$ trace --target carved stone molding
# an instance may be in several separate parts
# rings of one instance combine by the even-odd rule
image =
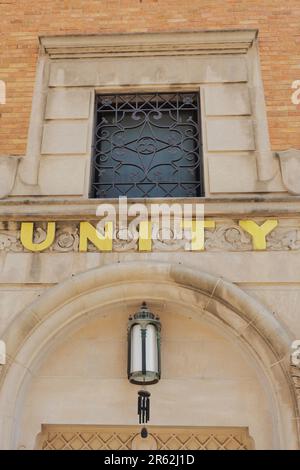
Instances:
[[[149,426],[148,428],[150,433],[147,439],[140,439],[140,429],[136,426],[107,426],[85,425],[43,425],[41,433],[37,436],[36,445],[36,449],[43,450],[140,450],[144,449],[149,450],[250,450],[254,449],[254,442],[247,427],[181,427]]]
[[[215,230],[206,231],[205,236],[205,249],[211,251],[219,251],[217,250],[230,251],[234,250],[241,251],[251,251],[252,249],[251,237],[246,233],[237,224],[233,223],[231,224],[226,224],[219,226],[217,226]]]
[[[258,31],[255,29],[247,29],[243,30],[229,30],[209,31],[187,32],[165,33],[149,33],[93,35],[45,36],[40,37],[40,42],[45,51],[51,59],[62,58],[67,58],[136,56],[183,55],[188,55],[211,54],[218,52],[234,54],[235,53],[246,53],[249,48],[257,36]]]
[[[277,152],[280,162],[281,171],[283,183],[289,192],[296,195],[300,195],[300,150],[293,149],[289,149],[289,150]]]
[[[20,197],[16,197],[7,201],[0,200],[0,205],[1,221],[32,221],[53,220],[65,223],[66,219],[74,221],[93,220],[99,204],[104,203],[112,204],[118,216],[119,212],[119,203],[118,199],[89,199],[77,197],[70,199],[67,198],[26,197],[26,204],[24,204],[24,196]],[[292,198],[289,196],[282,196],[275,199],[260,195],[256,195],[254,200],[253,197],[243,198],[230,197],[222,198],[190,198],[188,200],[181,198],[176,199],[176,203],[181,205],[188,202],[193,205],[192,210],[192,215],[196,218],[196,204],[204,204],[205,213],[205,217],[216,218],[222,218],[231,220],[248,218],[252,219],[273,217],[278,219],[288,217],[298,219],[300,212],[300,198]],[[132,204],[139,203],[145,204],[150,213],[151,204],[173,204],[175,199],[169,198],[137,198],[135,199],[128,199],[128,207]]]
[[[251,236],[241,228],[236,220],[227,220],[217,220],[215,229],[209,229],[205,230],[205,234],[204,247],[205,251],[220,251],[227,252],[237,251],[244,252],[253,250],[253,246]],[[278,226],[266,236],[266,251],[300,251],[300,221],[292,220],[290,222],[279,220]],[[56,234],[54,242],[45,252],[78,252],[79,248],[79,223],[75,221],[65,222],[60,221],[56,223]],[[20,238],[20,222],[2,222],[0,225],[0,252],[28,252],[21,243]],[[163,232],[154,224],[152,235],[152,251],[157,252],[164,252],[185,251],[189,242],[188,239],[174,238],[172,232],[169,238],[165,237]],[[128,236],[127,241],[117,227],[116,232],[116,237],[113,241],[113,252],[135,252],[139,250],[139,244],[138,237]],[[46,238],[47,222],[36,222],[34,228],[33,242],[37,244],[42,243]],[[93,243],[88,242],[88,252],[96,252],[97,248]]]

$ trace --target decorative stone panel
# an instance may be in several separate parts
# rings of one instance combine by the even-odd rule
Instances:
[[[300,150],[290,149],[285,151],[277,152],[280,162],[282,176],[283,182],[285,186],[289,192],[296,195],[300,195]]]
[[[240,227],[237,220],[223,219],[216,219],[215,228],[205,229],[204,251],[217,252],[249,252],[253,251],[253,243],[250,235]],[[300,221],[296,220],[288,220],[280,219],[278,225],[266,237],[266,251],[295,251],[300,252]],[[64,222],[60,221],[56,223],[56,233],[54,242],[45,252],[77,252],[79,249],[79,222],[71,221]],[[0,252],[27,252],[20,242],[20,222],[9,223],[9,227],[5,222],[0,224]],[[161,252],[184,251],[187,240],[181,239],[166,239],[163,234],[154,223],[152,232],[158,236],[153,238],[152,247],[152,251],[157,252]],[[117,226],[115,232],[116,236],[113,240],[113,251],[118,252],[134,252],[139,250],[139,244],[138,239],[128,238],[128,240],[123,240]],[[35,222],[33,239],[34,243],[41,243],[46,239],[47,233],[47,222]],[[98,248],[92,243],[88,241],[87,252],[96,252]],[[89,221],[96,227],[97,221]],[[258,225],[262,223],[262,220],[256,220]]]
[[[246,84],[227,84],[226,86],[220,85],[213,85],[205,87],[205,111],[207,116],[221,116],[244,115],[251,115],[251,111],[249,90]]]
[[[85,181],[87,165],[87,161],[84,156],[76,155],[66,155],[64,156],[44,156],[41,160],[39,176],[39,184],[43,195],[79,195],[83,194]]]
[[[42,433],[38,436],[36,448],[40,450],[125,450],[140,449],[137,443],[140,433],[140,429],[136,426],[122,426],[118,427],[102,426],[76,426],[44,425]],[[158,450],[254,450],[254,444],[248,432],[248,428],[237,427],[161,427],[147,426],[149,433],[150,443],[148,449]],[[141,446],[144,443],[139,441]],[[142,449],[147,449],[144,445]]]
[[[42,142],[42,154],[85,154],[87,151],[87,137],[88,127],[86,121],[51,121],[45,123]]]
[[[45,115],[45,119],[88,119],[89,115],[89,109],[91,93],[89,89],[83,89],[78,88],[74,89],[50,89],[47,96],[47,101]]]
[[[255,149],[254,137],[253,133],[252,122],[250,119],[226,119],[218,118],[214,119],[212,118],[207,120],[207,147],[209,151],[246,151]]]

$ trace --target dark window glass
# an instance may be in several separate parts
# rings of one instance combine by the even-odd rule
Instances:
[[[96,100],[96,126],[94,139],[91,196],[97,198],[115,198],[121,195],[129,197],[194,197],[203,195],[202,172],[202,154],[199,115],[199,98],[197,93],[151,93],[147,94],[111,95],[97,95]]]

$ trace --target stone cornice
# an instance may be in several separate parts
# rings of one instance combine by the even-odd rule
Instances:
[[[253,29],[245,29],[241,30],[225,30],[209,31],[154,33],[114,34],[94,35],[40,36],[40,43],[45,52],[53,59],[66,58],[76,58],[133,56],[190,55],[228,53],[232,54],[241,53],[246,53],[249,48],[257,36],[259,30]]]
[[[115,204],[117,213],[118,200],[114,199],[104,199],[100,200],[86,199],[65,199],[61,200],[57,199],[41,198],[12,198],[0,200],[0,221],[24,221],[45,220],[49,221],[54,220],[58,221],[61,220],[95,220],[97,206],[102,203],[109,204]],[[147,205],[151,203],[161,204],[166,203],[170,205],[176,203],[204,204],[205,217],[226,217],[236,219],[241,219],[249,217],[279,217],[283,218],[300,217],[300,197],[281,198],[271,199],[261,198],[260,197],[248,199],[223,199],[179,199],[128,199],[128,205],[136,203],[143,203]]]

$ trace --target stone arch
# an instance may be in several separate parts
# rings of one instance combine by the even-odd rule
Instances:
[[[8,327],[3,338],[7,344],[8,364],[1,370],[0,419],[0,448],[10,448],[14,447],[14,421],[18,406],[18,398],[25,380],[31,374],[33,365],[47,348],[55,336],[59,335],[71,322],[100,308],[133,299],[163,300],[178,304],[189,304],[201,315],[208,313],[215,317],[241,339],[253,352],[260,362],[265,373],[270,379],[276,390],[278,411],[281,430],[280,444],[282,448],[297,448],[299,441],[297,426],[299,419],[296,397],[290,372],[290,347],[292,339],[279,322],[266,308],[235,285],[221,278],[177,264],[144,261],[112,264],[79,274],[48,290],[37,300],[19,314]]]

